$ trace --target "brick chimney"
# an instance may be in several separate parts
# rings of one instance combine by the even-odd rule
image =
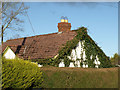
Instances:
[[[62,15],[61,20],[61,21],[62,22],[58,23],[58,32],[67,32],[71,30],[71,23],[68,23],[68,21],[67,17],[63,17]]]

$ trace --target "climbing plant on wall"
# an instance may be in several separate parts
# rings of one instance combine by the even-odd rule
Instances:
[[[100,48],[90,37],[87,33],[87,28],[83,27],[80,28],[76,30],[75,30],[77,34],[72,40],[67,42],[65,46],[61,49],[59,51],[59,55],[56,59],[60,62],[60,59],[63,59],[66,67],[69,66],[69,65],[71,61],[67,56],[70,56],[71,54],[72,49],[75,49],[79,41],[82,41],[80,42],[84,41],[83,49],[85,50],[86,60],[81,62],[80,66],[81,65],[82,67],[83,63],[83,62],[88,64],[88,67],[95,67],[94,60],[96,59],[96,55],[98,57],[101,64],[100,63],[99,67],[108,68],[106,67],[111,67],[111,63],[110,63],[109,59],[105,54]],[[89,57],[93,56],[92,57],[92,58]],[[81,59],[83,58],[82,56]]]
[[[97,56],[99,59],[100,63],[99,67],[102,68],[102,67],[105,68],[111,67],[111,62],[110,64],[109,56],[108,58],[105,54],[100,48],[90,37],[87,33],[87,28],[83,27],[78,28],[77,30],[73,30],[78,34],[71,40],[66,42],[66,44],[59,50],[58,55],[56,58],[52,58],[43,60],[38,60],[37,59],[38,63],[45,65],[47,65],[58,66],[61,61],[64,61],[65,66],[68,67],[70,64],[70,62],[75,62],[71,60],[67,57],[71,55],[72,49],[75,49],[76,48],[78,43],[79,43],[80,40],[81,44],[81,45],[85,52],[86,58],[86,60],[83,60],[83,50],[81,56],[81,57],[80,61],[81,60],[80,66],[82,67],[83,63],[88,64],[88,67],[93,67],[91,68],[95,67],[95,65],[94,61],[96,58]]]

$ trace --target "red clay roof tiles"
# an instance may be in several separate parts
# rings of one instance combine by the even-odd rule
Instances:
[[[76,33],[74,30],[73,31],[65,32],[60,34],[56,33],[41,35],[29,37],[16,39],[10,40],[7,41],[3,43],[3,47],[2,45],[3,50],[8,46],[12,47],[11,48],[15,53],[16,55],[17,53],[18,57],[25,59],[29,59],[27,58],[34,59],[42,59],[51,58],[58,54],[58,50],[68,41],[73,39],[75,37]]]

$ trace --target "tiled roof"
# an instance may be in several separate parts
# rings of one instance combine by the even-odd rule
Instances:
[[[26,59],[30,58],[31,59],[40,59],[51,58],[58,54],[58,50],[68,41],[73,39],[75,37],[76,33],[74,30],[72,31],[61,33],[56,33],[41,35],[29,37],[16,39],[10,40],[7,41],[3,43],[2,49],[4,50],[7,46],[10,46],[13,51],[21,58]]]

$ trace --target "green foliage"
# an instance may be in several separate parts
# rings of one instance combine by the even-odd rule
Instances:
[[[40,89],[41,85],[42,81],[43,83],[42,72],[40,70],[40,69],[37,65],[37,64],[32,63],[28,61],[20,60],[8,60],[7,58],[7,60],[3,58],[2,63],[2,87],[5,88],[26,88],[35,87],[39,87]]]
[[[78,30],[74,30],[78,33],[77,34],[72,40],[67,42],[65,46],[61,49],[59,51],[59,56],[57,57],[59,61],[59,59],[64,59],[65,61],[64,60],[65,65],[69,66],[69,64],[71,60],[67,61],[66,60],[67,56],[70,56],[72,49],[75,49],[77,44],[78,44],[79,41],[84,42],[84,45],[81,44],[85,51],[86,56],[86,60],[84,62],[83,59],[83,55],[81,55],[81,62],[80,64],[82,67],[83,63],[83,62],[88,64],[89,67],[95,67],[95,64],[93,63],[96,58],[97,55],[99,59],[99,60],[101,63],[99,67],[103,67],[106,68],[111,67],[111,64],[109,59],[105,54],[100,48],[90,37],[87,33],[87,28],[83,27],[80,28],[76,29]],[[92,56],[92,59],[89,58]]]
[[[64,60],[65,67],[69,67],[71,60],[67,58],[67,55],[66,57],[65,55]]]
[[[58,66],[58,64],[56,64],[61,62],[58,62],[59,60],[51,58],[47,58],[49,59],[38,59],[34,60],[36,59],[30,60],[28,61],[37,62],[39,64],[43,65],[44,66],[49,65],[54,66]]]
[[[42,67],[41,70],[43,72],[43,76],[44,80],[42,84],[43,89],[44,88],[117,88],[118,86],[118,68],[97,68],[99,69],[93,68],[76,68],[76,66],[73,70],[73,68],[64,67],[66,68],[51,67],[53,66],[48,67],[49,66],[45,67]],[[88,90],[90,89],[85,89]],[[95,89],[91,89],[93,90]]]
[[[113,57],[110,58],[112,65],[114,65],[114,66],[118,64],[120,65],[120,54],[119,56],[116,52]]]
[[[76,29],[77,34],[71,41],[67,41],[66,45],[61,49],[59,51],[59,56],[57,57],[61,58],[65,58],[63,57],[67,55],[69,56],[71,53],[72,49],[75,49],[77,44],[78,44],[79,41],[84,39],[85,36],[83,35],[86,34],[86,28],[82,27],[80,28],[77,30]]]
[[[102,67],[107,68],[111,67],[111,64],[109,59],[105,54],[100,48],[90,37],[87,33],[87,28],[83,27],[80,28],[76,29],[78,30],[73,30],[76,31],[77,35],[71,40],[66,42],[66,43],[58,52],[59,55],[54,59],[43,59],[45,60],[41,59],[37,60],[36,61],[41,64],[46,65],[58,66],[62,59],[64,60],[64,63],[67,68],[70,64],[70,62],[74,62],[72,60],[68,60],[70,59],[66,56],[70,56],[71,54],[72,49],[75,49],[79,41],[80,41],[83,49],[84,49],[86,57],[86,59],[87,60],[83,61],[83,51],[81,55],[81,59],[80,62],[81,60],[80,66],[82,66],[84,62],[85,63],[89,65],[87,66],[93,68],[95,67],[94,60],[96,59],[96,55],[98,57],[101,64],[98,66],[102,68]],[[92,55],[92,59],[90,58]]]
[[[28,61],[37,62],[42,65],[50,65],[51,61],[53,60],[51,59],[38,59],[34,60],[30,60]]]

